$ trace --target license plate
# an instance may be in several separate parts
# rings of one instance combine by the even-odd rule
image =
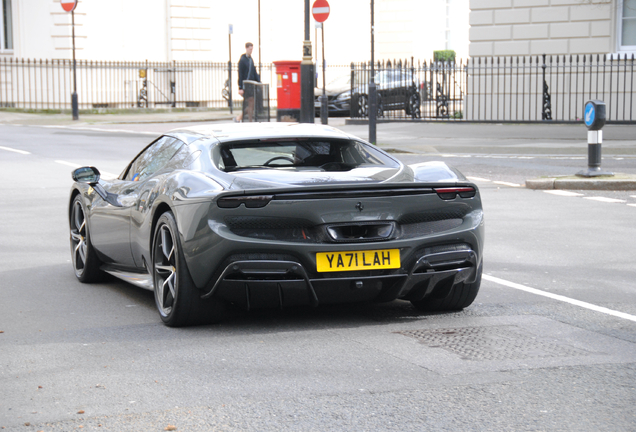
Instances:
[[[401,266],[399,249],[390,249],[386,250],[377,250],[353,251],[316,253],[317,272],[353,271],[358,270],[369,270],[398,268]]]

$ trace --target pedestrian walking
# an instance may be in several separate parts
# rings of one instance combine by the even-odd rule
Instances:
[[[253,59],[251,55],[254,47],[253,43],[248,42],[245,44],[246,52],[241,57],[238,64],[238,71],[239,79],[238,77],[239,94],[244,97],[243,104],[243,110],[237,117],[235,121],[241,122],[243,119],[244,112],[249,120],[252,117],[255,103],[253,94],[247,95],[246,97],[243,85],[244,81],[253,81],[260,82],[260,77],[255,67]]]

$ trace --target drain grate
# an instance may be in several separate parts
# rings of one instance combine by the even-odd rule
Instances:
[[[457,355],[466,360],[479,361],[494,361],[535,358],[568,357],[587,355],[586,351],[551,340],[545,340],[526,334],[517,326],[491,326],[489,327],[474,327],[447,329],[402,331],[397,333],[414,338],[432,348],[441,348]]]

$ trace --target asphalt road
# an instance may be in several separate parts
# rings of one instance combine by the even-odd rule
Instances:
[[[0,126],[0,419],[0,428],[9,431],[109,430],[114,431],[628,431],[636,430],[636,276],[634,261],[636,231],[636,192],[575,192],[568,196],[522,188],[522,179],[586,166],[580,151],[538,151],[530,145],[509,147],[510,141],[467,136],[461,146],[440,136],[423,142],[416,129],[380,125],[380,144],[409,163],[440,159],[456,165],[480,186],[485,209],[487,228],[483,286],[474,304],[460,313],[419,314],[406,302],[234,313],[230,319],[218,325],[174,330],[161,325],[151,293],[113,279],[101,284],[83,285],[75,280],[70,261],[66,203],[69,191],[71,166],[94,165],[104,172],[115,174],[157,133],[179,125],[148,124],[70,128]],[[603,167],[635,173],[632,150],[609,144]],[[553,145],[567,148],[571,143],[566,135]],[[359,126],[341,126],[363,136]],[[417,148],[409,150],[399,147],[409,142]]]

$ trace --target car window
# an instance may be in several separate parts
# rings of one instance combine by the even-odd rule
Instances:
[[[329,89],[339,89],[350,88],[351,86],[351,76],[350,74],[348,75],[343,75],[331,80],[326,86]]]
[[[389,70],[382,71],[376,74],[376,82],[380,84],[401,83],[408,82],[412,81],[413,75],[409,69],[404,71],[399,69],[387,69]]]
[[[398,166],[396,161],[372,147],[363,143],[352,140],[303,139],[263,142],[242,142],[226,143],[221,146],[221,159],[218,164],[219,169],[226,171],[234,171],[244,169],[289,169],[304,170],[345,171],[362,166],[381,166],[394,167]]]
[[[170,160],[184,144],[183,142],[171,137],[165,136],[160,138],[149,146],[141,153],[137,157],[131,165],[126,175],[125,179],[131,181],[142,181],[147,178],[166,165]]]

